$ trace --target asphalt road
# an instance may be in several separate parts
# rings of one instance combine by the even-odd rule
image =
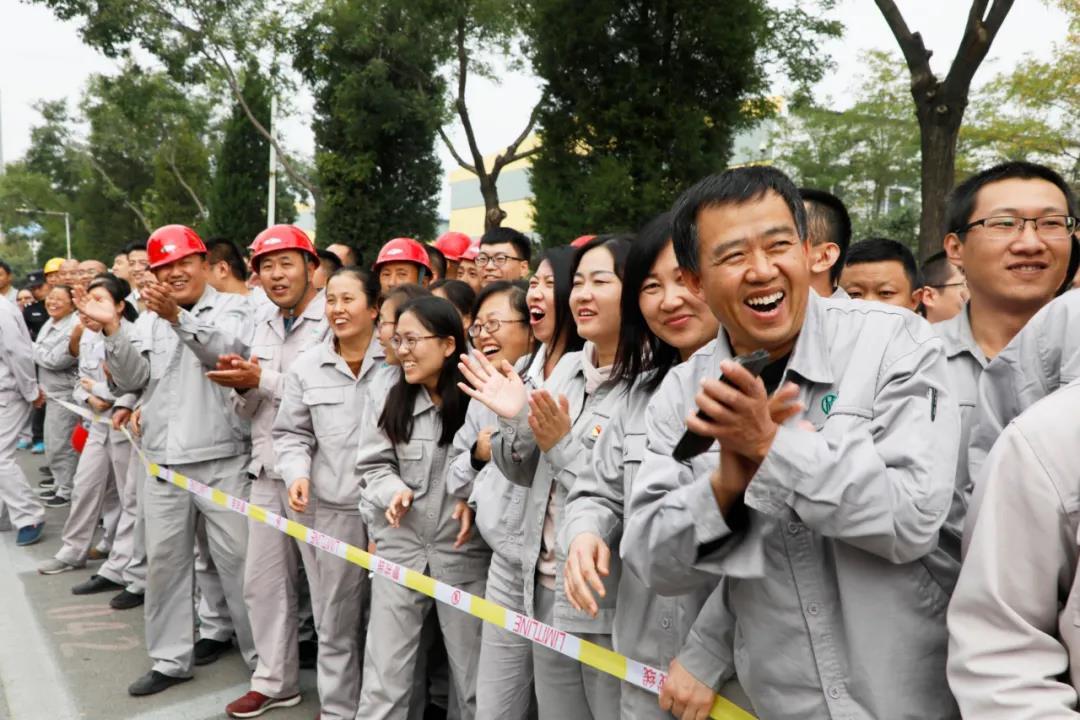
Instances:
[[[200,720],[225,717],[224,706],[247,691],[250,674],[236,650],[213,664],[195,669],[194,680],[148,698],[131,698],[125,688],[151,667],[145,651],[143,608],[115,612],[107,605],[112,593],[74,597],[69,588],[89,577],[98,563],[90,563],[86,569],[46,577],[35,572],[39,563],[51,557],[58,548],[67,508],[47,510],[45,536],[39,544],[24,548],[15,546],[15,532],[0,532],[0,720],[122,720]],[[319,711],[314,670],[301,671],[301,690],[305,701],[293,708],[274,710],[263,717],[279,720],[314,719]],[[19,452],[19,462],[35,487],[40,478],[41,457]]]

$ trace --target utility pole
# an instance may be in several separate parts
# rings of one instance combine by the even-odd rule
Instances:
[[[277,160],[275,147],[273,143],[269,143],[269,175],[267,209],[267,227],[274,225],[276,220],[276,170]],[[271,137],[274,137],[274,130],[276,110],[276,95],[272,94],[270,108],[270,126],[269,130]]]

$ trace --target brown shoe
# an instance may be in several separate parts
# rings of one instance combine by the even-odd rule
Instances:
[[[107,559],[108,555],[107,553],[103,553],[96,548],[91,548],[87,555],[87,560],[92,561],[96,561],[103,560]]]
[[[302,698],[299,693],[291,697],[278,699],[268,697],[256,691],[251,691],[226,706],[226,714],[233,718],[252,718],[257,717],[272,709],[282,707],[291,707],[300,703]]]

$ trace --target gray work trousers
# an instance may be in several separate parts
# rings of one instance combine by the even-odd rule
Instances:
[[[478,674],[476,720],[528,720],[533,699],[533,670],[532,645],[530,641],[493,624],[483,623]],[[508,609],[524,614],[523,580],[520,560],[508,559],[496,552],[492,554],[486,586],[486,599]]]
[[[310,583],[318,576],[314,568],[316,549],[272,527],[259,523],[250,523],[244,581],[244,598],[250,619],[258,660],[251,682],[251,689],[272,698],[289,698],[299,693],[298,621],[300,564],[304,563]],[[251,483],[250,503],[310,527],[314,518],[311,513],[297,513],[288,507],[288,492],[283,481],[262,475]]]
[[[12,525],[19,528],[43,522],[45,514],[44,508],[31,488],[25,475],[15,460],[16,446],[18,435],[30,414],[31,406],[16,393],[0,393],[0,504],[4,507]]]
[[[123,509],[117,530],[117,542],[129,543],[130,551],[127,545],[116,552],[130,554],[130,558],[121,568],[122,556],[118,554],[114,564],[112,552],[109,559],[99,573],[115,582],[125,583],[127,592],[143,595],[145,591],[147,569],[145,545],[145,517],[142,499],[148,476],[146,469],[135,445],[130,443],[130,455],[126,479],[121,492],[121,504]],[[130,522],[130,530],[126,526]]]
[[[55,492],[57,496],[69,499],[72,493],[74,477],[79,457],[71,442],[73,432],[82,421],[78,415],[65,408],[52,399],[47,399],[46,404],[46,411],[44,431],[45,459],[55,481]]]
[[[583,664],[539,644],[533,644],[533,662],[540,720],[618,720],[620,703],[620,679]],[[554,625],[554,592],[537,583],[535,593],[537,619],[549,625]],[[606,634],[574,633],[579,637],[612,650],[612,635]]]
[[[197,599],[196,609],[197,617],[197,638],[228,642],[232,637],[235,631],[222,581],[209,548],[205,518],[200,516],[197,521],[194,547],[195,557],[194,562]]]
[[[197,525],[200,519],[204,522],[209,556],[218,570],[228,610],[244,660],[252,667],[256,658],[251,629],[243,599],[243,580],[248,522],[246,517],[166,482],[149,477],[145,483],[143,498],[144,503],[147,567],[145,610],[147,648],[155,671],[175,677],[188,677],[192,674],[195,633],[193,571]],[[233,496],[244,498],[248,497],[249,481],[245,468],[248,459],[245,455],[176,466],[172,469]]]
[[[462,720],[473,720],[475,713],[475,694],[481,620],[377,575],[372,582],[371,611],[366,641],[360,704],[357,717],[366,720],[405,720],[408,716],[423,623],[428,612],[435,609],[445,643],[453,682],[459,699]],[[478,580],[456,586],[474,595],[483,595],[485,582]]]
[[[315,551],[316,573],[310,574],[313,605],[317,608],[316,617],[319,646],[317,676],[322,720],[353,720],[357,715],[360,700],[365,632],[366,628],[364,623],[370,591],[368,572],[361,567],[328,552]],[[316,507],[314,527],[318,531],[365,550],[368,542],[367,528],[358,509],[348,510],[329,508],[321,504]]]
[[[109,488],[126,478],[130,453],[128,443],[113,440],[109,426],[94,422],[89,429],[89,436],[79,459],[74,481],[69,512],[62,534],[62,546],[55,556],[58,560],[77,567],[83,566],[92,544],[98,521],[103,517]],[[106,532],[102,542],[114,548],[116,524],[111,537],[106,520]],[[121,580],[103,575],[116,583]]]

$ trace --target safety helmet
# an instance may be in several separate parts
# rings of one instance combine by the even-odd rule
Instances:
[[[575,239],[570,243],[570,247],[579,248],[585,245],[589,242],[597,237],[596,235],[582,235]]]
[[[479,253],[480,243],[477,241],[470,245],[462,254],[461,261],[475,261]]]
[[[461,260],[462,256],[466,251],[472,245],[472,241],[469,236],[463,233],[451,231],[444,233],[433,243],[434,247],[442,252],[448,260],[456,262]]]
[[[194,254],[207,254],[207,248],[196,232],[190,228],[182,225],[175,224],[161,227],[154,231],[150,236],[147,243],[147,251],[150,269],[155,269]]]
[[[259,233],[250,247],[251,255],[251,269],[258,273],[259,258],[270,253],[289,249],[301,251],[310,255],[311,259],[317,261],[318,257],[317,252],[312,242],[306,233],[296,226],[287,224],[277,224]]]
[[[426,250],[421,243],[411,238],[395,238],[386,243],[380,250],[373,267],[376,271],[381,265],[391,262],[412,262],[420,265],[430,272],[431,268],[430,261]]]
[[[53,257],[46,262],[43,269],[43,273],[47,275],[59,271],[64,261],[64,258],[58,257]]]

